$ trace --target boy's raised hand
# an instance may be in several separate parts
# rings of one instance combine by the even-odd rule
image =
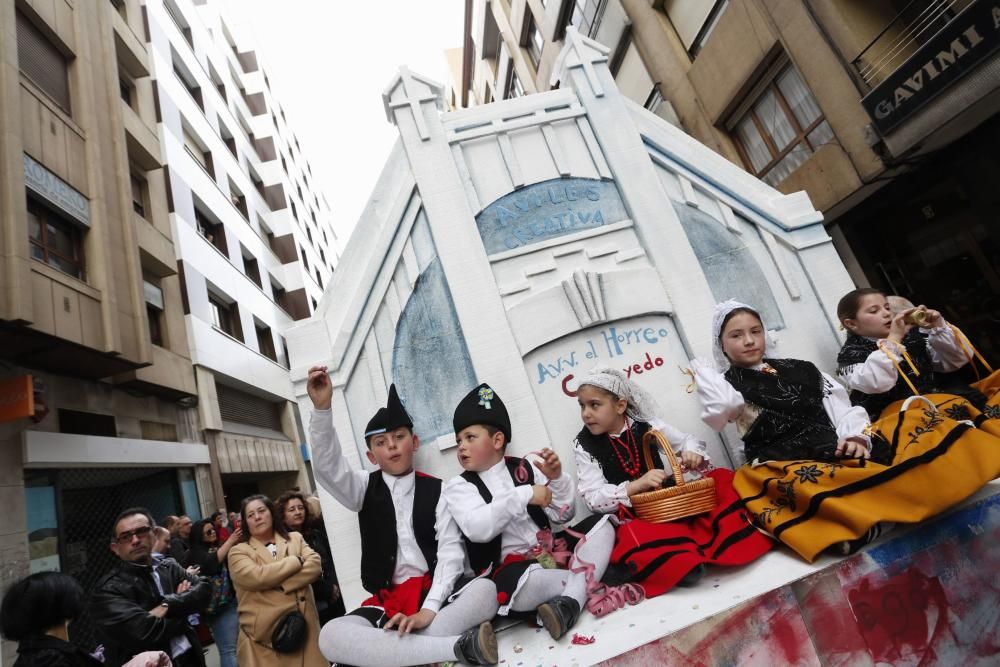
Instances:
[[[560,478],[562,471],[561,466],[561,462],[557,454],[549,448],[543,448],[538,454],[539,460],[534,460],[533,463],[549,480],[554,480]]]
[[[313,366],[308,370],[307,390],[315,408],[321,410],[325,410],[331,408],[332,394],[332,384],[328,375],[326,366]]]

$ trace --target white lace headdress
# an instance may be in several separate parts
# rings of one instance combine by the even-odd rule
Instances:
[[[627,401],[626,414],[633,420],[647,422],[660,413],[659,407],[654,397],[650,393],[628,378],[625,372],[619,369],[607,366],[599,366],[590,370],[588,374],[579,380],[579,385],[592,385],[603,389]]]
[[[766,330],[762,318],[757,309],[732,299],[728,300],[715,305],[712,328],[713,342],[713,359],[719,371],[724,372],[732,365],[724,353],[721,340],[722,327],[726,318],[732,311],[743,308],[757,313],[762,325],[767,333],[765,337],[766,349],[772,346],[773,342],[772,332]]]

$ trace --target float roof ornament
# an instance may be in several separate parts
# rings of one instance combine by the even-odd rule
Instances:
[[[554,65],[550,83],[554,87],[559,81],[566,80],[569,69],[583,68],[587,80],[595,97],[604,97],[604,91],[593,65],[608,62],[610,50],[606,47],[588,37],[581,35],[574,26],[569,26],[566,31],[565,38],[565,46],[560,52]]]
[[[382,97],[387,118],[391,123],[396,124],[394,113],[396,109],[407,107],[411,109],[421,138],[424,142],[431,137],[423,115],[420,110],[420,105],[425,102],[433,101],[440,112],[444,109],[443,100],[443,86],[429,78],[413,72],[406,66],[401,66],[398,72],[383,91]]]

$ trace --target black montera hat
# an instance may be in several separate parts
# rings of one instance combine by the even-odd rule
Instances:
[[[454,432],[458,434],[464,429],[473,425],[489,425],[499,429],[504,434],[507,444],[511,439],[511,428],[509,416],[506,408],[499,396],[488,384],[484,383],[474,389],[461,400],[455,410],[453,421]]]
[[[391,384],[389,391],[387,406],[379,409],[369,422],[366,428],[364,436],[366,440],[373,436],[404,427],[413,429],[413,423],[400,400],[394,384]]]

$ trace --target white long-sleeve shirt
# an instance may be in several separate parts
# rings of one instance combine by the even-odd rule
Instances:
[[[577,440],[574,444],[574,450],[577,474],[577,486],[589,509],[596,513],[610,513],[616,511],[619,504],[632,507],[627,491],[628,482],[613,484],[608,481],[599,465]],[[684,432],[657,418],[652,418],[649,423],[651,427],[664,435],[678,456],[684,451],[692,451],[708,461],[707,444],[692,435]],[[627,419],[624,428],[616,435],[620,436],[631,426],[631,420]],[[661,459],[665,469],[669,472],[669,467],[663,459],[663,454],[658,449],[657,454]]]
[[[528,459],[525,466],[532,473],[532,484],[515,486],[505,461],[501,460],[486,471],[478,473],[492,496],[491,503],[485,503],[476,486],[459,475],[446,482],[442,495],[461,532],[472,542],[485,543],[501,535],[501,560],[513,553],[524,553],[538,543],[537,534],[539,529],[528,513],[528,505],[533,493],[532,485],[548,484],[552,492],[552,503],[543,509],[551,522],[564,524],[574,516],[574,486],[572,477],[565,473],[550,482]]]
[[[877,349],[870,353],[864,362],[846,366],[838,370],[838,376],[847,386],[848,390],[857,390],[867,394],[881,394],[889,391],[896,385],[899,376],[895,366],[889,356],[881,349]],[[953,330],[942,320],[941,326],[920,330],[928,334],[927,347],[935,371],[946,372],[955,371],[969,362],[969,356]],[[904,346],[886,339],[885,344],[904,368],[903,356]]]
[[[356,512],[361,510],[369,481],[370,473],[353,469],[345,457],[333,426],[331,410],[314,410],[310,422],[310,442],[312,450],[314,472],[319,484],[347,509]],[[391,493],[395,514],[397,537],[396,563],[392,580],[394,584],[399,584],[414,576],[422,576],[429,568],[416,540],[412,523],[415,483],[415,472],[398,477],[382,472],[382,476]],[[458,527],[450,513],[443,492],[436,506],[435,530],[437,541],[437,564],[432,575],[432,585],[423,603],[422,607],[437,612],[451,593],[456,581],[464,570],[464,547]]]
[[[759,408],[745,401],[743,396],[725,379],[724,375],[709,364],[695,360],[690,363],[695,376],[697,393],[702,405],[701,417],[714,431],[721,431],[727,423],[734,422],[741,437],[747,432],[760,413]],[[846,389],[829,375],[821,372],[827,390],[822,401],[823,408],[835,429],[838,438],[861,437],[870,445],[870,439],[865,432],[870,424],[869,416],[863,407],[851,405]]]

